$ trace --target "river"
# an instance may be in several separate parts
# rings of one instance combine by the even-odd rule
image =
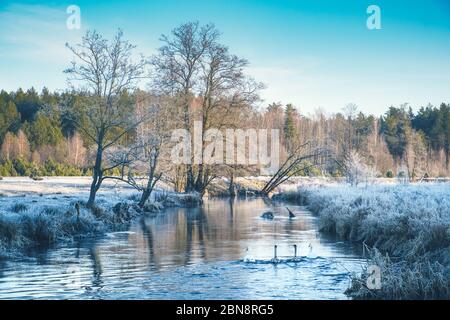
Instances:
[[[173,208],[133,223],[127,232],[113,232],[96,239],[88,239],[33,253],[26,257],[0,261],[0,299],[260,299],[347,299],[344,293],[349,284],[351,272],[360,272],[364,262],[357,247],[319,234],[316,217],[302,207],[288,205],[297,217],[290,220],[284,203],[271,203],[263,199],[207,200],[201,208]],[[260,219],[261,214],[268,210],[275,211],[275,219],[271,221]],[[272,263],[276,244],[279,263]],[[298,259],[293,261],[295,243],[298,247]]]

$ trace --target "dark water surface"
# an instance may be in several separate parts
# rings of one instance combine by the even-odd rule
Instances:
[[[348,244],[325,238],[317,232],[317,219],[301,207],[288,206],[298,216],[291,220],[283,204],[272,204],[260,199],[247,200],[207,200],[202,208],[188,209],[170,209],[134,223],[127,232],[110,233],[101,238],[56,248],[34,255],[30,258],[0,261],[0,299],[346,299],[344,292],[348,286],[350,272],[360,272],[363,261],[357,250]],[[259,216],[269,209],[276,212],[274,221],[264,221]],[[274,245],[278,245],[278,256],[282,263],[269,263],[274,255]],[[293,244],[298,244],[298,261],[289,260],[294,254]]]

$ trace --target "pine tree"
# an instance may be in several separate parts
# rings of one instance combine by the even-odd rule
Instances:
[[[15,105],[13,101],[9,100],[8,102],[3,95],[0,95],[0,142],[2,142],[4,137],[8,131],[15,132],[19,129],[20,125],[20,116]]]
[[[388,111],[382,119],[381,124],[380,130],[384,137],[388,146],[390,152],[396,160],[400,161],[404,159],[405,154],[408,143],[408,136],[410,132],[411,128],[411,123],[407,112],[404,106],[399,108],[390,107]]]
[[[297,135],[296,120],[297,112],[295,108],[292,104],[288,104],[285,109],[285,114],[284,133],[285,141],[287,149],[289,152],[291,150],[294,144],[294,140],[295,140]]]

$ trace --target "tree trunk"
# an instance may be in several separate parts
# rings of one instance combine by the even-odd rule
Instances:
[[[141,198],[138,205],[142,209],[149,198],[153,190],[153,188],[156,183],[155,177],[155,173],[157,162],[156,158],[155,161],[151,166],[149,176],[146,187],[142,193]]]
[[[181,166],[177,166],[175,170],[175,177],[174,181],[175,189],[176,192],[182,192],[184,189],[185,191],[185,186],[184,182],[185,174],[183,169]]]
[[[190,134],[191,140],[192,138],[192,134],[191,130],[190,123],[189,96],[189,91],[187,88],[190,86],[188,85],[187,84],[184,94],[186,101],[185,100],[184,113],[184,124],[185,128]],[[193,191],[195,187],[194,183],[195,185],[193,170],[192,158],[193,156],[191,154],[191,163],[187,163],[185,192],[187,193]]]
[[[193,168],[191,164],[188,164],[187,167],[187,176],[185,188],[185,192],[188,193],[194,190],[194,181]]]
[[[102,183],[102,174],[103,176],[102,167],[102,163],[103,149],[101,144],[97,147],[97,152],[95,164],[93,170],[93,180],[91,185],[89,199],[86,205],[89,208],[93,208],[93,207],[95,203],[96,194],[100,187]]]
[[[202,197],[205,192],[206,186],[208,179],[208,168],[205,169],[204,158],[204,151],[206,146],[205,143],[205,137],[206,119],[204,114],[202,114],[202,130],[201,135],[202,139],[201,152],[202,164],[201,162],[198,166],[198,171],[197,178],[194,185],[194,190],[202,195]]]
[[[230,197],[236,197],[236,194],[234,180],[234,174],[231,174],[230,178],[229,189],[229,193]]]
[[[195,191],[200,192],[201,194],[201,190],[204,189],[203,184],[203,175],[204,169],[203,164],[200,164],[198,167],[198,173],[197,178],[195,182]]]
[[[139,205],[140,209],[141,207],[142,209],[149,198],[152,192],[151,187],[146,187],[148,188],[145,188],[141,196],[141,198],[138,205]]]

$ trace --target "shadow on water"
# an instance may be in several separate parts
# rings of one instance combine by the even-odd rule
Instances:
[[[317,231],[317,219],[303,208],[289,205],[297,217],[290,219],[284,203],[271,203],[264,199],[220,199],[205,201],[203,206],[196,208],[172,208],[135,222],[127,232],[112,232],[97,240],[87,239],[39,253],[30,258],[0,262],[0,298],[127,299],[265,299],[272,298],[303,299],[346,299],[344,292],[348,285],[350,271],[360,271],[361,263],[357,249],[346,243],[321,235]],[[261,219],[261,214],[268,210],[274,211],[275,216],[272,221]],[[277,245],[279,261],[272,263],[274,245]],[[298,260],[292,259],[294,254],[293,244],[298,245]]]

